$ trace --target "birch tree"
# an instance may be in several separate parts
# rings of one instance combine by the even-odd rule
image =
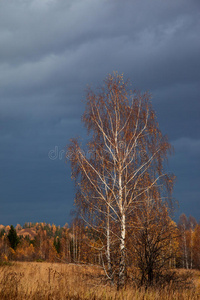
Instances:
[[[85,148],[81,144],[77,139],[72,139],[67,152],[67,158],[70,157],[72,172],[72,176],[75,180],[77,191],[75,201],[76,206],[87,225],[91,226],[98,231],[103,245],[98,249],[103,253],[107,260],[107,262],[102,261],[108,278],[113,282],[117,280],[118,288],[124,287],[126,277],[126,243],[127,221],[130,214],[133,214],[136,207],[141,200],[143,195],[157,186],[169,187],[173,180],[170,176],[164,173],[163,165],[171,148],[166,136],[163,136],[159,128],[154,111],[152,107],[149,93],[142,94],[138,92],[130,90],[129,83],[123,81],[123,75],[115,73],[106,78],[102,87],[95,93],[92,89],[88,88],[86,99],[86,107],[82,119],[83,123],[88,130],[89,140]],[[118,246],[117,252],[120,256],[115,259],[115,265],[117,265],[117,269],[113,269],[112,257],[113,245]]]

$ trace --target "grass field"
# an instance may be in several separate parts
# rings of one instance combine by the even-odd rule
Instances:
[[[0,266],[0,300],[8,299],[17,300],[36,299],[34,300],[45,299],[51,300],[74,299],[88,299],[90,300],[97,299],[101,300],[106,299],[123,299],[131,300],[135,299],[152,300],[158,299],[165,300],[177,299],[178,300],[193,300],[200,299],[200,271],[192,271],[190,278],[192,282],[189,287],[174,288],[170,285],[164,288],[154,288],[146,290],[142,288],[140,289],[130,284],[123,290],[117,292],[115,288],[107,285],[103,278],[104,278],[102,270],[97,267],[82,266],[80,265],[65,264],[28,262],[18,262]],[[185,271],[178,271],[184,273]]]

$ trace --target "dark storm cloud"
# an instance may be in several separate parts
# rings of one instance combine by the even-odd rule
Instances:
[[[66,220],[72,207],[74,192],[73,186],[70,180],[70,168],[64,164],[64,157],[59,157],[71,137],[78,136],[86,137],[80,121],[84,108],[83,102],[86,85],[98,86],[109,72],[116,70],[124,73],[125,78],[130,78],[134,88],[150,91],[153,95],[153,103],[162,131],[168,134],[175,148],[175,156],[169,160],[174,172],[178,176],[175,195],[189,212],[197,217],[196,211],[187,199],[190,195],[196,205],[199,198],[197,178],[199,157],[198,153],[200,137],[199,133],[200,119],[199,115],[200,107],[199,94],[200,62],[199,58],[200,42],[199,36],[200,20],[200,2],[182,0],[161,2],[160,0],[128,1],[109,1],[77,0],[69,1],[47,0],[2,0],[0,4],[0,141],[2,188],[1,192],[2,212],[0,216],[0,223],[15,223],[36,220],[36,214],[41,221],[56,222],[62,224],[66,222],[63,211],[66,210]],[[52,160],[48,155],[50,151],[55,151],[56,158]],[[185,183],[190,182],[191,189]]]
[[[183,137],[171,142],[176,150],[176,155],[170,159],[170,165],[176,174],[177,178],[177,182],[175,188],[175,196],[179,199],[180,205],[180,211],[181,213],[185,212],[187,215],[189,211],[189,213],[194,215],[199,219],[200,211],[200,204],[199,206],[200,192],[198,186],[199,186],[200,178],[199,165],[200,167],[200,139],[194,139],[186,137]]]

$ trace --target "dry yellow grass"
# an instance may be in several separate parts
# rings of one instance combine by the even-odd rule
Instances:
[[[0,266],[0,299],[24,300],[28,299],[33,300],[46,299],[51,300],[74,299],[87,299],[91,300],[96,299],[103,300],[114,299],[141,300],[139,299],[148,300],[173,300],[193,300],[200,299],[200,272],[196,271],[193,272],[194,286],[188,289],[182,289],[172,290],[170,286],[164,289],[150,289],[146,291],[143,289],[139,289],[129,286],[119,292],[114,288],[105,285],[105,282],[102,281],[103,275],[102,271],[97,267],[82,266],[51,263],[41,263],[25,262],[21,263],[17,262],[10,266]]]

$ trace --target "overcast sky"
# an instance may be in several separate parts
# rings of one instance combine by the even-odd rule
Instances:
[[[87,84],[99,87],[107,75],[115,70],[124,74],[125,79],[129,78],[134,88],[152,93],[152,101],[163,134],[167,134],[176,152],[169,160],[169,168],[177,177],[174,193],[174,198],[179,201],[180,208],[177,212],[177,216],[184,213],[200,220],[200,74],[200,0],[170,0],[166,1],[154,0],[64,0],[0,0],[0,224],[13,224],[29,222],[44,222],[62,225],[70,221],[70,211],[73,207],[74,185],[70,177],[70,164],[66,164],[63,152],[70,138],[79,136],[83,138],[87,135],[81,123],[81,116],[84,110],[83,101]]]

